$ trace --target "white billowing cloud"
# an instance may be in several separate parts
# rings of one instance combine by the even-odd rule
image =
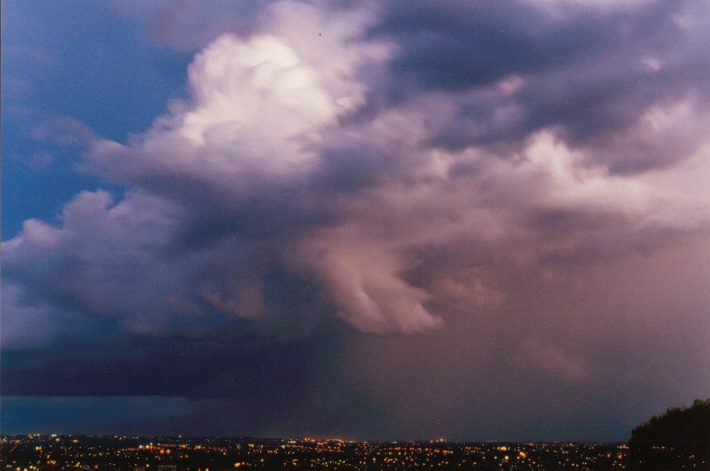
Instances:
[[[574,259],[633,251],[639,239],[659,241],[674,231],[696,230],[704,238],[710,219],[706,181],[697,174],[707,171],[706,146],[670,148],[661,143],[668,138],[677,143],[699,134],[708,121],[702,120],[689,131],[682,125],[703,114],[689,101],[649,109],[628,132],[629,139],[607,139],[602,146],[573,147],[554,126],[529,133],[519,146],[472,145],[460,150],[448,150],[431,143],[460,107],[457,93],[425,92],[359,116],[372,89],[368,70],[386,68],[391,45],[363,40],[370,17],[352,12],[332,21],[316,6],[281,2],[267,8],[254,35],[222,35],[197,55],[188,72],[191,101],[178,102],[145,133],[125,144],[104,140],[94,142],[85,166],[132,189],[117,203],[107,192],[81,193],[64,208],[59,227],[31,219],[19,236],[3,244],[4,261],[16,283],[67,305],[72,310],[110,317],[132,332],[149,333],[173,328],[185,317],[219,315],[257,323],[284,314],[269,287],[275,265],[288,272],[292,284],[307,280],[342,319],[363,332],[418,332],[440,327],[447,317],[446,305],[473,306],[468,309],[496,310],[511,299],[509,281],[515,271],[543,277],[556,267],[539,267],[541,260]],[[613,174],[596,153],[631,152],[649,146],[675,165],[642,174]],[[565,376],[579,379],[585,375],[556,346],[532,347],[540,365],[554,359]],[[511,75],[495,84],[502,112],[521,105],[510,102],[530,83],[521,76]]]
[[[224,194],[241,195],[253,189],[254,181],[267,182],[282,178],[297,178],[314,165],[317,155],[308,148],[318,141],[320,128],[333,122],[337,115],[336,104],[319,83],[316,70],[302,62],[293,50],[279,38],[272,36],[258,36],[244,41],[228,34],[218,39],[197,56],[188,73],[193,103],[174,104],[172,114],[157,121],[154,127],[135,144],[128,147],[112,142],[100,142],[95,147],[93,155],[96,163],[130,180],[153,174],[169,173],[194,181],[198,184],[214,186]]]
[[[350,37],[362,27],[363,20],[348,16],[347,20],[329,21],[322,12],[311,5],[288,3],[271,5],[264,16],[262,32],[243,39],[230,33],[219,37],[196,56],[188,71],[191,102],[173,102],[171,114],[158,119],[149,131],[127,146],[108,141],[100,141],[94,146],[91,162],[111,176],[133,181],[150,179],[157,174],[165,174],[216,190],[220,195],[238,198],[256,191],[259,186],[299,181],[309,175],[318,163],[319,156],[315,150],[330,127],[364,101],[365,86],[357,80],[358,69],[366,59],[383,60],[387,55],[388,46],[376,43],[353,43]]]
[[[647,166],[654,168],[672,165],[692,155],[704,142],[706,129],[710,126],[710,118],[701,99],[693,94],[690,94],[665,103],[655,103],[645,108],[632,125],[612,135],[593,143],[595,149],[589,153],[588,158],[607,163],[612,169],[633,170]]]
[[[21,234],[3,244],[4,261],[8,270],[36,293],[46,297],[51,301],[63,303],[69,311],[88,313],[92,316],[117,317],[129,330],[141,325],[140,331],[151,324],[156,328],[168,322],[164,305],[169,294],[180,287],[180,279],[185,275],[182,261],[172,259],[163,253],[174,233],[180,210],[164,200],[141,192],[129,193],[124,200],[115,204],[107,191],[81,193],[65,206],[61,216],[61,227],[55,227],[36,220],[25,221]]]
[[[192,87],[192,94],[197,106],[182,115],[176,132],[197,147],[221,143],[231,134],[237,133],[241,139],[252,137],[241,129],[269,131],[268,135],[256,136],[277,141],[284,141],[302,135],[308,131],[331,122],[335,116],[334,104],[318,82],[317,71],[303,62],[289,45],[279,38],[272,36],[256,36],[244,42],[233,36],[227,35],[220,38],[199,54],[189,69],[189,80]],[[296,151],[276,154],[270,159],[288,159]]]
[[[301,255],[308,264],[321,274],[325,288],[339,307],[339,316],[362,331],[380,333],[392,331],[413,332],[430,329],[441,325],[442,319],[426,310],[425,303],[429,296],[425,290],[411,286],[400,276],[408,267],[396,251],[396,244],[373,240],[359,232],[357,228],[344,227],[318,234],[311,240],[304,240]]]
[[[523,160],[513,164],[506,162],[496,169],[498,179],[510,181],[513,185],[530,185],[536,196],[533,200],[529,199],[531,194],[523,195],[530,205],[538,204],[540,208],[620,210],[626,207],[634,213],[642,210],[647,191],[639,186],[633,179],[610,175],[603,167],[583,165],[584,153],[571,149],[550,131],[543,131],[531,136],[523,153]],[[521,207],[522,201],[516,201],[516,207]]]

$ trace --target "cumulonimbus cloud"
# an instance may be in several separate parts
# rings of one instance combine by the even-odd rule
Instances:
[[[474,418],[496,427],[486,414],[536,409],[530,391],[541,397],[575,396],[600,384],[643,395],[665,380],[646,377],[641,362],[651,356],[674,382],[684,380],[686,358],[707,359],[707,336],[691,326],[707,317],[709,274],[702,261],[710,259],[710,140],[707,31],[696,18],[709,18],[694,2],[634,2],[621,9],[603,0],[581,10],[577,2],[512,2],[504,11],[498,2],[444,2],[436,6],[388,1],[377,5],[275,3],[258,12],[249,27],[216,38],[196,55],[188,70],[189,100],[177,101],[144,132],[121,143],[82,133],[91,143],[80,168],[125,190],[82,192],[67,203],[56,222],[27,220],[18,236],[3,242],[2,348],[12,354],[69,345],[92,352],[50,379],[47,364],[10,363],[7,391],[22,394],[154,394],[245,398],[245,410],[262,410],[267,402],[286,404],[290,392],[273,385],[270,371],[307,391],[333,391],[330,370],[340,368],[376,401],[386,404],[401,433],[420,433],[441,421],[464,433]],[[310,354],[324,324],[343,339],[342,364]]]
[[[487,286],[496,297],[505,297],[506,286],[495,286],[497,266],[508,262],[534,264],[547,257],[571,258],[624,251],[659,237],[708,229],[707,195],[691,175],[707,171],[707,145],[700,130],[709,118],[696,104],[707,99],[691,87],[676,101],[641,104],[625,134],[578,147],[563,127],[553,124],[530,133],[519,143],[500,147],[511,134],[505,122],[536,113],[528,101],[539,74],[554,74],[556,69],[524,68],[513,75],[483,77],[464,89],[458,84],[449,92],[424,90],[362,116],[383,78],[371,72],[405,59],[416,45],[398,45],[393,36],[413,25],[381,23],[378,35],[365,35],[375,20],[359,11],[348,11],[345,21],[329,23],[321,8],[299,4],[275,4],[262,16],[262,30],[245,37],[222,35],[196,56],[188,71],[191,99],[171,104],[171,114],[158,118],[149,130],[124,144],[96,139],[83,167],[132,189],[122,201],[114,202],[106,192],[82,193],[66,206],[59,227],[28,220],[21,234],[4,244],[6,274],[20,287],[72,310],[115,318],[135,332],[173,328],[186,316],[217,315],[260,321],[288,309],[265,280],[272,269],[288,272],[288,283],[312,285],[327,306],[355,328],[368,332],[417,331],[438,327],[447,313],[433,310],[440,286],[450,286],[450,274],[473,269],[478,275],[468,288]],[[460,147],[441,146],[441,139],[471,103],[487,103],[488,112],[470,119],[486,136]],[[615,174],[616,162],[638,159],[636,149],[646,149],[654,160],[682,163],[637,175]],[[426,264],[427,257],[439,251],[450,264]],[[682,194],[672,190],[677,181],[688,182]]]
[[[252,3],[235,13],[227,3],[210,5],[222,19],[190,35],[206,18],[188,22],[182,3],[148,11],[160,26],[152,39],[182,50],[200,48],[187,70],[189,98],[169,103],[169,111],[143,132],[121,142],[104,139],[77,122],[64,119],[34,128],[33,138],[76,148],[89,144],[79,168],[108,182],[107,190],[81,192],[65,205],[55,221],[28,219],[19,235],[3,242],[2,329],[3,395],[160,395],[205,399],[201,407],[172,425],[212,433],[302,434],[309,426],[317,433],[418,437],[561,437],[560,430],[577,428],[579,438],[608,438],[608,427],[593,435],[601,415],[621,429],[655,409],[704,393],[708,351],[707,324],[710,274],[710,169],[707,2],[507,1],[451,2],[433,4],[405,2]]]

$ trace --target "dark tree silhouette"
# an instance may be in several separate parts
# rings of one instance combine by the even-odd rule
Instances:
[[[654,416],[648,421],[638,426],[633,430],[629,443],[629,469],[633,471],[641,470],[646,471],[695,470],[710,471],[710,399],[695,400],[691,407],[669,409],[660,416]]]

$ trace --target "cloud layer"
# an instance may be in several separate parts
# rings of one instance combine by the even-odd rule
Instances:
[[[80,169],[125,189],[124,193],[82,192],[66,205],[57,224],[28,219],[17,236],[3,243],[3,347],[14,361],[34,351],[57,351],[70,342],[95,353],[79,356],[73,374],[94,378],[86,384],[36,379],[52,365],[36,360],[12,363],[2,389],[15,394],[147,394],[242,397],[246,404],[283,402],[287,393],[260,375],[263,367],[286,372],[307,405],[317,396],[335,397],[344,378],[356,378],[358,395],[384,405],[393,432],[415,436],[425,430],[467,436],[469,418],[493,426],[486,409],[504,418],[495,433],[514,435],[513,416],[531,407],[531,399],[514,391],[566,391],[595,412],[611,401],[586,397],[582,390],[617,383],[625,400],[652,384],[662,392],[639,399],[641,404],[678,399],[664,389],[672,379],[687,384],[681,395],[701,394],[710,338],[691,326],[708,322],[710,274],[710,148],[708,14],[707,2],[510,2],[446,2],[433,5],[396,2],[373,5],[277,3],[259,8],[249,26],[217,37],[195,56],[188,70],[189,99],[171,102],[170,112],[124,143],[93,137]],[[161,381],[141,381],[170,354],[184,362],[183,373],[164,373]],[[572,404],[562,402],[545,406],[561,431]],[[181,385],[187,374],[198,374],[203,365],[204,390]],[[277,412],[259,427],[291,430]],[[330,409],[310,427],[329,431]],[[124,380],[121,387],[100,372],[104,365]],[[363,434],[376,426],[352,420],[353,430]],[[653,378],[643,378],[651,362],[662,357]],[[120,346],[141,345],[134,352]]]

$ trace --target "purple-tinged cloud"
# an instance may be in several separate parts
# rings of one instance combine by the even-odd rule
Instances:
[[[564,424],[578,398],[594,414],[612,405],[611,392],[595,402],[587,390],[618,388],[625,403],[640,395],[638,408],[676,398],[668,389],[670,382],[685,381],[684,397],[702,393],[710,342],[698,324],[707,323],[710,287],[710,158],[707,52],[700,47],[709,32],[696,18],[709,18],[695,2],[559,2],[453,2],[431,5],[391,2],[376,6],[276,3],[263,7],[249,27],[218,36],[197,55],[188,70],[189,99],[170,103],[170,112],[124,143],[95,138],[80,167],[126,189],[123,197],[103,191],[81,193],[67,204],[57,224],[29,219],[18,236],[3,243],[5,287],[3,346],[8,350],[52,348],[102,331],[107,350],[73,367],[67,377],[87,371],[98,380],[72,390],[63,376],[46,387],[51,393],[109,393],[239,397],[257,409],[284,393],[263,375],[266,368],[303,375],[289,380],[307,399],[292,406],[305,417],[316,399],[333,400],[342,390],[386,406],[388,428],[410,437],[429,430],[466,437],[472,421],[488,424],[495,433],[510,436],[516,416],[525,415],[529,430],[536,430],[535,405],[544,402],[552,420]],[[163,381],[150,380],[150,371],[163,362],[198,377],[209,389],[187,384],[179,372],[163,371]],[[121,344],[141,345],[135,352],[118,354],[111,371],[126,380],[116,385],[101,367]],[[14,369],[15,378],[40,376],[46,364]],[[289,430],[290,424],[274,414],[262,430]],[[43,383],[27,380],[12,388],[37,395]],[[32,319],[47,321],[20,342]],[[334,410],[312,420],[326,428]],[[341,383],[346,376],[357,383],[357,392]],[[317,361],[309,354],[321,346],[325,352]]]
[[[486,274],[507,261],[531,266],[550,256],[565,259],[633,250],[647,242],[663,244],[668,234],[708,230],[708,213],[702,209],[706,196],[694,181],[680,195],[672,191],[673,182],[691,170],[705,172],[702,130],[707,122],[694,94],[664,106],[653,102],[639,114],[624,140],[607,140],[603,148],[574,148],[565,142],[566,133],[554,126],[531,134],[514,148],[500,149],[486,140],[461,150],[441,148],[430,141],[463,105],[485,93],[490,104],[502,103],[502,120],[510,97],[528,86],[520,75],[512,75],[465,98],[460,93],[422,92],[363,119],[353,118],[372,89],[365,72],[388,61],[395,44],[359,39],[374,21],[356,10],[336,22],[327,22],[324,11],[301,3],[271,5],[262,30],[247,37],[221,36],[198,55],[188,71],[191,101],[173,103],[171,113],[125,145],[106,140],[95,141],[84,167],[136,189],[115,206],[107,193],[81,194],[66,207],[60,228],[29,220],[21,235],[5,244],[8,273],[86,312],[105,311],[138,329],[170,322],[168,312],[209,310],[256,321],[270,312],[263,282],[268,263],[280,263],[296,276],[312,280],[343,319],[363,331],[417,331],[439,326],[443,313],[431,312],[434,288],[408,280],[407,273],[423,271],[434,285],[451,283],[446,271],[472,269]],[[619,152],[631,159],[639,146],[688,163],[636,177],[616,176],[603,165],[604,156]],[[435,268],[417,260],[435,250],[452,253],[452,265]],[[493,260],[481,261],[484,251],[493,251]],[[491,282],[482,278],[473,286],[489,286]],[[407,31],[428,19],[421,17]]]

